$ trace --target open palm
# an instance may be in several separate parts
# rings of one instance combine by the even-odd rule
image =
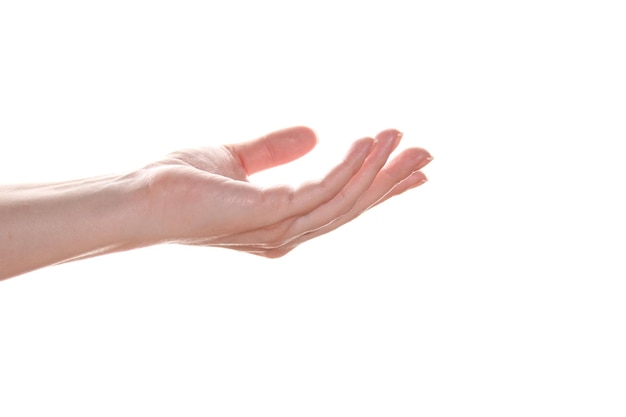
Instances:
[[[311,150],[316,144],[316,135],[306,127],[296,127],[275,132],[256,140],[223,146],[179,151],[171,154],[163,160],[148,166],[143,171],[150,184],[150,220],[153,240],[190,244],[228,247],[270,257],[282,256],[302,242],[332,230],[353,219],[372,206],[423,183],[427,179],[420,170],[432,159],[426,150],[418,148],[406,149],[388,163],[389,154],[397,147],[402,135],[396,130],[385,130],[373,138],[365,138],[355,141],[345,158],[321,179],[307,182],[296,188],[287,186],[261,187],[248,181],[249,175],[296,159]]]

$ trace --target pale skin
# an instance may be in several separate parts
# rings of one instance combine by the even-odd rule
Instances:
[[[250,175],[295,160],[310,151],[318,143],[315,133],[307,127],[295,127],[274,132],[255,140],[227,145],[174,152],[164,159],[132,172],[60,183],[0,186],[0,280],[12,277],[43,267],[74,260],[162,243],[176,243],[230,248],[272,258],[281,257],[305,241],[329,232],[352,220],[370,208],[425,182],[427,177],[420,170],[433,159],[428,152],[420,148],[406,149],[390,160],[390,155],[399,144],[402,134],[392,129],[383,131],[374,137],[356,140],[344,159],[319,180],[307,182],[298,187],[279,186],[261,187],[247,180]]]

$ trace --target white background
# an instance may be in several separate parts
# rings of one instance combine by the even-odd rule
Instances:
[[[48,268],[0,283],[0,416],[26,415],[405,416],[625,415],[626,411],[626,293],[623,143],[626,138],[626,16],[618,1],[418,2],[383,1],[350,2],[219,2],[149,1],[1,1],[0,6],[0,183],[64,180],[133,169],[178,148],[247,140],[290,125],[309,125],[319,133],[319,147],[297,164],[257,178],[259,182],[295,182],[325,174],[354,140],[392,126],[405,132],[403,146],[424,146],[435,156],[426,185],[378,207],[341,229],[302,246],[283,259],[269,260],[219,249],[169,246],[149,248]]]

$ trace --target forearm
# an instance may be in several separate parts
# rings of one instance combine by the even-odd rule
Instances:
[[[42,267],[67,261],[115,251],[125,250],[144,245],[139,232],[145,217],[141,183],[134,177],[130,176],[108,176],[54,184],[7,186],[0,186],[0,279],[4,279]]]

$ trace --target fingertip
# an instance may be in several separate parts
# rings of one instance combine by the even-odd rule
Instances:
[[[302,148],[306,148],[309,150],[313,149],[318,143],[318,139],[317,135],[313,129],[309,127],[305,126],[294,126],[280,131],[281,133],[286,134],[295,140],[302,144]]]
[[[373,149],[375,143],[377,142],[376,139],[369,137],[365,137],[356,141],[353,145],[353,149],[358,149],[358,151],[367,154]]]
[[[377,139],[383,139],[387,137],[394,138],[399,137],[397,136],[402,137],[403,133],[396,129],[385,129],[378,133],[376,136]]]
[[[422,148],[409,148],[403,151],[403,155],[406,155],[407,160],[411,161],[414,165],[414,170],[418,170],[423,168],[427,165],[434,159],[429,152]]]
[[[422,185],[428,181],[427,177],[423,172],[419,171],[415,171],[408,177],[406,181],[407,181],[408,185],[407,189],[412,189]]]
[[[376,135],[376,139],[383,140],[386,138],[390,140],[398,139],[402,138],[403,134],[403,133],[396,129],[385,129],[380,132]]]
[[[376,140],[381,142],[386,141],[392,141],[392,151],[396,149],[400,142],[404,134],[396,129],[387,129],[380,132],[376,135]]]
[[[415,171],[417,172],[413,173],[415,176],[416,182],[419,182],[419,184],[422,184],[428,181],[428,177],[421,171]]]
[[[245,170],[249,175],[265,169],[290,162],[304,155],[313,149],[317,143],[317,136],[312,129],[304,126],[295,126],[275,131],[255,140],[226,145],[233,154],[237,156]]]

